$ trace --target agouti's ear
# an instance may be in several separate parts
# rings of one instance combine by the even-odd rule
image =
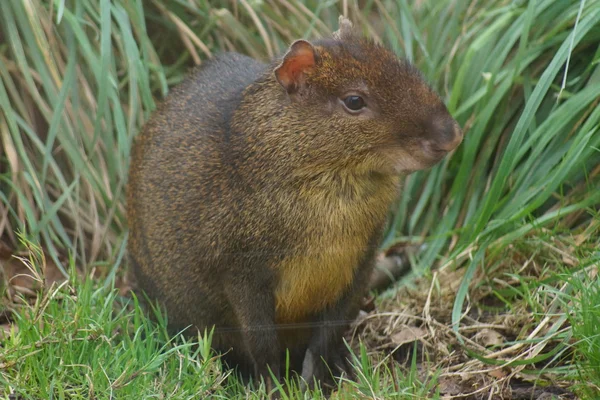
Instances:
[[[315,67],[315,50],[312,44],[304,40],[296,40],[290,47],[288,51],[283,58],[281,64],[274,69],[276,79],[289,94],[295,93],[305,85],[306,81],[306,73]]]
[[[339,29],[333,33],[333,38],[339,40],[343,40],[351,38],[354,34],[353,25],[351,21],[347,18],[343,16],[339,16]]]

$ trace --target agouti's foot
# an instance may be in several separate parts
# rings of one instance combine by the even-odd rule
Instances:
[[[303,364],[301,378],[302,376],[301,387],[302,391],[314,388],[316,382],[320,382],[323,390],[329,392],[337,387],[337,382],[338,378],[354,379],[356,376],[353,366],[350,361],[350,357],[345,346],[343,349],[330,353],[327,361],[325,363],[322,358],[315,355],[309,348],[306,352]]]

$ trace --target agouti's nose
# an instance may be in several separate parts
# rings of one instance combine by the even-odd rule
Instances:
[[[430,122],[430,130],[429,134],[432,140],[432,146],[441,151],[450,152],[456,148],[461,142],[463,138],[462,130],[460,128],[457,122],[446,112],[436,115]]]

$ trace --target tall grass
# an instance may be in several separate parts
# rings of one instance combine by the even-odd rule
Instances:
[[[132,137],[170,87],[180,81],[190,67],[221,51],[236,50],[264,60],[281,52],[294,38],[327,34],[337,26],[337,15],[346,12],[365,33],[389,45],[400,55],[416,63],[448,103],[448,108],[466,130],[465,141],[452,157],[433,169],[410,176],[391,221],[385,245],[399,239],[426,242],[425,251],[414,260],[418,272],[439,262],[467,266],[467,277],[457,296],[455,319],[459,318],[471,274],[477,266],[498,255],[513,242],[539,229],[565,229],[597,235],[600,223],[590,216],[600,203],[600,106],[600,1],[423,0],[418,2],[382,0],[327,2],[304,0],[227,1],[175,0],[170,2],[131,0],[10,0],[0,3],[0,140],[0,237],[17,246],[15,230],[25,231],[32,240],[41,242],[52,258],[71,252],[79,266],[105,265],[114,272],[123,260],[126,238],[123,197]]]

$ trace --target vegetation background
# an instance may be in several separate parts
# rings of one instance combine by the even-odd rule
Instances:
[[[331,34],[340,13],[349,16],[362,31],[416,64],[437,90],[466,132],[464,144],[440,166],[408,177],[402,197],[393,211],[383,249],[402,243],[425,244],[411,259],[414,274],[403,282],[422,289],[448,306],[434,318],[447,328],[445,339],[437,338],[450,355],[460,352],[478,363],[439,364],[433,356],[424,373],[425,351],[414,352],[413,363],[381,361],[377,345],[359,348],[359,381],[347,384],[348,392],[359,397],[439,397],[451,389],[440,384],[454,373],[479,370],[488,392],[469,385],[472,392],[503,396],[509,382],[532,382],[533,386],[571,387],[581,396],[597,398],[600,381],[600,293],[597,273],[600,253],[600,1],[529,0],[349,0],[345,1],[287,0],[5,0],[0,3],[0,258],[4,275],[5,334],[0,349],[0,393],[27,398],[137,396],[141,393],[176,397],[213,396],[262,396],[229,377],[210,353],[205,341],[198,349],[185,342],[170,342],[161,324],[149,323],[133,302],[124,307],[114,285],[123,275],[127,233],[123,202],[132,138],[170,87],[178,83],[191,68],[221,51],[235,50],[263,60],[279,55],[292,40]],[[491,316],[520,316],[515,332],[482,344],[463,329],[473,317],[473,310],[482,310],[492,327]],[[379,310],[397,311],[404,306],[400,284],[378,295]],[[13,255],[24,255],[30,281],[22,284]],[[363,331],[391,336],[393,329],[369,324]],[[434,327],[427,317],[418,327]]]

